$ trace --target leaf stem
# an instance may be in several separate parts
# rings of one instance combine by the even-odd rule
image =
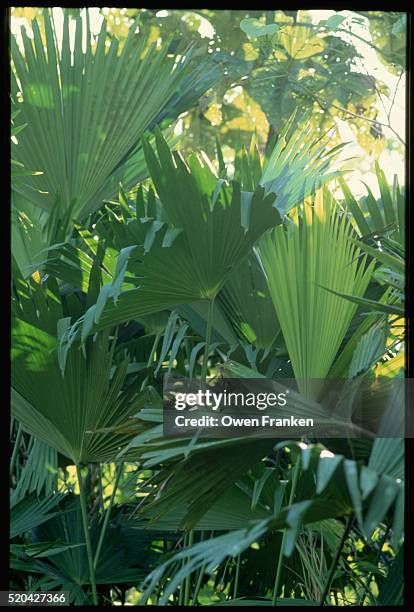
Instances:
[[[369,590],[370,584],[373,577],[374,573],[371,571],[367,578],[365,586],[364,586],[362,595],[358,601],[358,605],[360,606],[364,605],[364,601]],[[378,565],[381,556],[381,552],[383,547],[385,543],[391,527],[387,524],[383,537],[380,542],[379,545],[376,557],[375,564]]]
[[[205,569],[205,564],[203,564],[199,570],[193,595],[191,601],[189,605],[191,606],[195,606],[197,602],[197,599]]]
[[[335,572],[338,562],[344,546],[346,540],[348,536],[352,526],[354,518],[353,516],[348,516],[347,523],[345,528],[340,542],[337,549],[328,577],[327,581],[325,585],[324,590],[319,603],[321,607],[325,605],[325,601],[328,595]]]
[[[123,462],[119,462],[116,469],[116,474],[115,481],[111,495],[108,507],[106,511],[95,555],[94,562],[94,571],[96,571],[102,546],[107,528],[115,497],[115,496],[123,469]]]
[[[90,533],[88,522],[86,500],[84,486],[84,482],[82,478],[80,465],[76,462],[76,470],[80,493],[80,499],[82,518],[88,560],[89,570],[89,574],[92,590],[93,605],[98,607],[98,599],[96,586],[95,573],[93,558],[93,554]]]
[[[210,298],[206,329],[206,335],[204,355],[201,373],[201,380],[206,383],[207,373],[207,369],[209,350],[211,339],[212,323],[215,297]],[[190,606],[190,597],[191,575],[190,573],[185,579],[184,597],[183,606]],[[191,547],[194,542],[194,530],[190,530],[188,534],[187,547]],[[194,603],[194,596],[193,601]]]
[[[235,578],[233,595],[233,599],[236,599],[237,597],[239,584],[240,572],[241,557],[241,553],[240,552],[237,556],[236,567]]]
[[[211,339],[212,323],[215,297],[210,298],[206,329],[206,335],[204,355],[201,373],[201,380],[206,383],[207,373],[207,369],[209,350]],[[191,573],[185,579],[184,599],[183,606],[190,606],[190,599]],[[190,547],[194,544],[194,530],[190,530],[188,534],[188,539],[187,546]],[[194,596],[192,601],[194,602]]]
[[[201,378],[205,383],[207,376],[207,369],[209,350],[211,341],[212,323],[213,318],[214,306],[215,297],[210,299],[209,305],[207,322],[206,331],[206,336],[205,345],[204,356],[201,374]]]
[[[198,572],[198,573],[194,590],[191,601],[189,605],[193,606],[197,605],[197,598],[201,587],[202,579],[204,575],[206,565],[207,564],[203,563]],[[204,530],[202,530],[200,536],[200,542],[204,540],[204,536],[205,534]],[[210,536],[210,540],[211,539],[213,532]]]
[[[191,574],[188,574],[185,579],[184,600],[184,606],[189,606],[190,604],[190,598]],[[194,541],[194,530],[190,530],[188,534],[188,536],[187,547],[191,547],[193,545]]]
[[[153,345],[150,354],[147,364],[147,368],[148,368],[152,365],[154,358],[155,353],[157,349],[159,341],[161,337],[160,333],[155,336],[155,337]],[[143,381],[141,385],[141,391],[144,389],[148,381],[149,377],[149,375],[147,375]]]
[[[277,605],[277,595],[279,591],[281,574],[283,557],[287,528],[285,528],[283,532],[282,540],[280,548],[273,591],[272,603],[273,607]],[[297,485],[300,469],[301,453],[299,452],[295,465],[288,505],[290,506],[293,503]]]

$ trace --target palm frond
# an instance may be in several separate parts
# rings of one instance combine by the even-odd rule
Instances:
[[[341,175],[334,167],[339,152],[347,145],[341,144],[335,147],[329,148],[329,138],[326,134],[314,139],[308,113],[300,115],[295,111],[284,126],[275,143],[270,142],[262,161],[253,138],[249,150],[243,147],[237,150],[234,163],[234,178],[241,182],[243,189],[250,191],[254,190],[258,185],[262,185],[267,193],[272,193],[276,195],[275,206],[282,215],[286,214],[295,206],[299,204],[318,189]]]
[[[43,172],[33,185],[29,180],[13,186],[20,194],[48,212],[58,206],[62,212],[69,210],[73,219],[84,219],[101,205],[103,199],[113,196],[121,179],[127,185],[142,178],[143,163],[136,165],[140,149],[139,140],[146,130],[165,117],[176,117],[173,101],[178,102],[177,113],[183,112],[183,97],[190,104],[195,101],[194,92],[199,95],[215,81],[219,73],[218,67],[203,60],[192,76],[190,67],[191,51],[184,52],[178,62],[170,56],[168,40],[160,50],[132,26],[122,48],[117,38],[112,37],[109,46],[105,19],[100,34],[93,38],[88,20],[85,24],[79,13],[73,21],[65,10],[61,45],[57,44],[56,28],[49,12],[44,11],[45,48],[37,19],[32,21],[33,39],[22,29],[24,52],[20,50],[13,36],[10,43],[14,68],[12,75],[13,110],[20,110],[20,120],[28,125],[19,136],[19,145],[13,148],[15,159],[29,169]],[[73,26],[75,39],[73,57],[71,50],[70,32]],[[83,37],[86,41],[86,50],[82,46]],[[132,175],[130,157],[134,161]]]
[[[215,297],[236,266],[246,258],[255,243],[265,230],[280,222],[280,216],[272,206],[274,194],[265,195],[263,188],[259,187],[253,192],[243,192],[236,181],[230,184],[217,178],[206,158],[191,156],[187,164],[178,153],[172,153],[159,131],[156,137],[158,157],[146,142],[145,151],[149,170],[162,206],[162,210],[167,222],[147,217],[134,219],[127,226],[127,233],[120,227],[121,223],[112,217],[111,228],[117,235],[117,245],[125,245],[119,256],[113,282],[102,289],[99,300],[73,328],[70,341],[77,337],[80,329],[83,339],[94,330],[100,329],[156,312],[200,300],[210,300]],[[127,270],[134,276],[128,276],[129,282],[138,285],[137,289],[121,290]],[[150,209],[155,199],[149,191],[146,205],[141,206],[141,214]]]
[[[366,266],[366,257],[359,261],[360,251],[350,240],[352,229],[346,217],[340,217],[329,194],[325,191],[316,198],[313,208],[305,204],[304,215],[286,227],[280,227],[265,235],[258,245],[258,255],[265,271],[269,288],[296,377],[301,385],[306,385],[305,381],[314,378],[326,378],[357,307],[332,292],[353,293],[360,296],[364,294],[373,271],[373,264]]]
[[[113,352],[114,344],[110,342],[109,334],[105,333],[89,341],[84,353],[76,349],[68,352],[65,375],[61,370],[58,352],[58,337],[49,333],[30,323],[15,318],[12,333],[13,340],[12,357],[13,364],[12,385],[12,413],[21,423],[24,429],[52,447],[76,463],[87,461],[107,461],[114,460],[120,449],[130,438],[124,434],[115,435],[95,432],[101,429],[126,423],[144,404],[147,398],[147,391],[141,393],[133,387],[123,388],[129,360],[125,360],[113,370]]]
[[[195,544],[173,555],[147,577],[143,598],[144,602],[170,565],[180,559],[180,568],[164,588],[161,603],[165,602],[186,576],[198,569],[209,574],[227,557],[235,557],[273,531],[286,529],[286,537],[282,553],[286,558],[291,556],[294,552],[300,526],[331,518],[345,517],[355,511],[360,528],[369,536],[392,506],[398,507],[398,500],[403,490],[403,482],[385,473],[379,466],[378,471],[366,466],[359,468],[355,461],[346,459],[340,455],[325,456],[319,444],[300,450],[296,442],[288,445],[295,456],[299,453],[301,476],[298,483],[295,502],[277,509],[272,516],[261,520],[251,521],[246,527]],[[383,507],[379,502],[380,497],[384,495],[384,487],[387,488]],[[281,442],[277,447],[286,447],[286,442]]]
[[[57,507],[63,496],[59,494],[53,494],[40,498],[34,492],[29,495],[21,499],[11,496],[11,507],[10,538],[12,539],[22,534],[27,531],[36,527],[49,520],[59,512]]]
[[[380,193],[379,199],[375,198],[369,186],[365,184],[367,195],[357,201],[348,186],[346,180],[342,177],[338,178],[344,197],[345,206],[352,215],[355,224],[361,237],[366,240],[375,236],[390,235],[402,246],[404,245],[405,227],[405,200],[404,191],[400,188],[396,175],[392,186],[388,185],[384,172],[376,161],[375,171]]]

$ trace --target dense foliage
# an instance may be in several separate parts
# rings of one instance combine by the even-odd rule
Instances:
[[[391,123],[378,120],[378,105],[385,95],[392,106],[397,95],[376,77],[357,69],[365,44],[377,54],[378,62],[401,80],[404,73],[405,15],[391,12],[338,13],[316,20],[309,11],[239,11],[61,10],[62,19],[47,9],[13,9],[14,20],[35,17],[28,32],[11,37],[12,146],[12,402],[10,480],[12,589],[69,591],[72,604],[225,605],[382,605],[403,603],[404,440],[390,437],[341,439],[173,438],[163,437],[163,383],[166,377],[297,378],[309,412],[317,399],[302,381],[314,378],[339,378],[361,384],[404,377],[405,192],[396,175],[391,182],[376,160],[363,195],[356,193],[343,166],[347,149],[334,129],[337,120],[346,121],[368,154],[378,157],[385,148],[403,153],[403,137]],[[392,405],[383,426],[392,431]],[[377,400],[367,397],[367,404],[375,413]],[[356,26],[366,28],[366,41],[357,33]]]

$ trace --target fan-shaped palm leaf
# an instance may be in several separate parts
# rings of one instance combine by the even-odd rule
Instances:
[[[114,460],[122,445],[130,439],[130,435],[117,435],[94,432],[110,427],[120,427],[144,405],[148,392],[140,392],[134,385],[124,386],[128,367],[128,359],[124,359],[118,366],[113,360],[115,342],[111,341],[107,332],[92,339],[85,347],[85,353],[76,350],[68,351],[66,375],[61,372],[59,358],[59,338],[68,323],[68,318],[64,318],[62,302],[57,285],[49,280],[42,285],[35,281],[25,281],[16,274],[14,286],[12,336],[12,412],[20,422],[25,430],[75,462]]]
[[[360,251],[350,239],[352,228],[346,217],[340,217],[329,194],[325,192],[315,199],[314,210],[305,203],[304,214],[288,227],[280,227],[264,236],[258,247],[258,253],[265,271],[270,291],[296,377],[302,390],[305,394],[306,380],[323,378],[327,376],[356,309],[355,305],[333,294],[325,288],[361,296],[364,294],[373,270],[373,263],[366,267],[366,257],[359,261]]]
[[[13,119],[19,114],[19,125],[14,126],[12,190],[13,217],[12,230],[12,249],[22,272],[41,260],[38,253],[49,245],[69,239],[73,219],[82,219],[101,206],[103,200],[114,196],[121,180],[127,188],[146,178],[147,172],[140,139],[144,131],[161,122],[166,125],[191,106],[220,75],[220,67],[209,59],[195,63],[191,61],[192,51],[185,52],[177,63],[168,53],[168,41],[159,50],[131,27],[126,43],[121,49],[116,37],[106,49],[107,36],[104,22],[100,34],[94,39],[90,34],[88,19],[86,25],[78,13],[76,21],[71,21],[69,11],[65,11],[62,38],[59,42],[53,20],[44,11],[45,49],[37,19],[32,22],[33,40],[22,30],[24,50],[20,50],[12,37],[12,81]],[[75,37],[75,54],[71,55],[71,36]],[[86,50],[82,48],[82,37],[86,42]]]
[[[140,393],[134,386],[123,389],[128,361],[125,361],[112,372],[112,349],[107,333],[92,340],[86,348],[86,357],[78,350],[70,351],[67,358],[65,376],[61,372],[57,353],[58,339],[46,332],[21,320],[15,320],[13,333],[12,413],[21,423],[25,430],[51,446],[75,462],[112,461],[130,436],[93,433],[108,426],[121,426],[142,407],[147,397],[147,392]]]
[[[361,236],[366,239],[378,235],[388,234],[403,247],[405,231],[405,199],[403,191],[399,185],[396,175],[392,187],[388,185],[384,172],[376,161],[375,169],[380,195],[378,201],[374,196],[369,186],[365,184],[367,195],[357,201],[348,186],[344,178],[340,176],[339,181],[345,200],[345,205],[352,215],[355,223]]]
[[[404,317],[405,260],[405,198],[395,175],[392,187],[388,185],[384,172],[376,162],[375,168],[380,193],[380,197],[377,201],[366,184],[367,196],[357,201],[352,194],[344,179],[340,177],[340,183],[345,199],[345,205],[352,215],[355,224],[362,239],[358,243],[362,250],[375,259],[380,265],[374,275],[379,284],[388,287],[380,300],[373,300],[350,294],[338,292],[349,300],[375,311]]]
[[[275,144],[270,142],[263,161],[253,139],[248,150],[243,147],[237,150],[234,162],[234,177],[241,182],[243,189],[251,191],[261,184],[265,189],[266,193],[275,193],[277,197],[275,202],[275,206],[281,214],[287,214],[294,206],[299,204],[319,187],[324,185],[334,178],[339,176],[339,172],[333,168],[337,155],[345,145],[341,144],[335,147],[329,148],[329,139],[326,134],[318,138],[312,137],[312,130],[309,120],[309,112],[300,116],[294,112],[281,131]],[[218,143],[218,152],[219,160],[223,157]]]
[[[247,257],[253,246],[264,231],[280,222],[280,216],[272,206],[274,194],[265,195],[263,188],[259,187],[253,193],[241,191],[239,184],[218,179],[206,158],[191,156],[187,164],[178,153],[172,154],[159,132],[156,137],[158,158],[149,145],[145,143],[145,152],[150,173],[162,205],[162,214],[167,218],[167,222],[148,217],[137,219],[127,225],[126,231],[118,226],[120,238],[130,244],[119,257],[115,278],[111,286],[104,287],[97,304],[89,310],[73,331],[82,326],[82,334],[85,338],[94,329],[107,327],[165,309],[199,300],[213,300],[238,263]],[[128,280],[139,287],[119,293],[127,267],[135,277],[129,276]],[[118,300],[115,305],[107,300],[110,296]],[[150,209],[148,201],[141,211]],[[152,201],[154,196],[147,196]]]
[[[140,139],[145,130],[168,113],[174,116],[173,101],[181,102],[177,112],[182,112],[183,92],[179,89],[187,75],[187,86],[194,88],[197,82],[197,95],[218,77],[217,66],[207,66],[203,73],[197,68],[196,83],[189,72],[190,53],[184,53],[178,62],[168,54],[169,44],[164,44],[160,50],[132,27],[122,49],[117,38],[112,38],[108,48],[105,19],[98,37],[93,39],[88,22],[84,24],[79,13],[73,23],[65,10],[61,45],[58,45],[55,27],[48,12],[44,12],[45,49],[37,20],[32,21],[33,41],[22,29],[23,53],[12,36],[12,56],[14,67],[12,74],[12,94],[15,108],[21,111],[20,120],[28,126],[19,136],[19,145],[12,150],[15,158],[29,169],[44,172],[36,181],[36,192],[20,184],[15,186],[18,191],[37,205],[49,212],[57,205],[63,212],[70,208],[72,218],[83,219],[101,205],[102,199],[110,197],[117,190],[119,181],[126,174],[128,183],[139,178],[136,172],[143,164],[134,165],[135,174],[131,176],[129,158],[138,153]],[[70,34],[74,22],[74,50],[72,55]],[[86,41],[86,51],[82,47],[83,36]],[[187,102],[193,102],[191,95]]]

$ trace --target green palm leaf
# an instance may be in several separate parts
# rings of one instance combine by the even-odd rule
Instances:
[[[346,217],[340,217],[329,194],[324,192],[323,197],[316,198],[314,209],[310,209],[305,203],[305,211],[300,220],[285,227],[280,227],[265,235],[259,244],[258,253],[266,274],[270,292],[282,330],[296,378],[305,394],[306,379],[325,378],[328,374],[343,339],[356,309],[354,304],[333,294],[333,290],[360,296],[364,294],[373,270],[373,264],[366,266],[366,257],[359,261],[360,251],[350,239],[352,228]]]
[[[12,494],[10,503],[11,507],[10,538],[14,538],[29,530],[34,528],[49,520],[59,512],[57,507],[63,496],[59,494],[50,494],[42,498],[38,498],[34,492],[21,499]]]
[[[70,318],[64,318],[61,300],[56,282],[49,281],[41,285],[34,281],[25,281],[16,274],[14,281],[12,340],[12,412],[22,425],[23,429],[75,462],[92,461],[107,461],[115,458],[123,444],[130,440],[129,434],[110,435],[96,432],[109,427],[120,427],[144,405],[149,391],[139,392],[135,386],[124,387],[129,359],[116,364],[113,358],[115,344],[106,333],[91,339],[83,353],[77,350],[67,351],[67,370],[63,376],[60,365],[59,339]]]
[[[190,64],[191,53],[186,51],[176,63],[169,53],[169,42],[165,43],[161,49],[149,44],[146,36],[136,33],[136,27],[131,27],[127,38],[122,47],[116,38],[111,38],[109,47],[105,19],[98,37],[92,38],[88,21],[84,24],[79,13],[73,22],[65,10],[61,45],[57,43],[56,29],[49,13],[44,11],[45,48],[37,19],[32,22],[33,41],[22,28],[23,53],[12,36],[11,47],[14,70],[12,74],[13,109],[20,111],[20,121],[28,125],[19,135],[19,145],[12,148],[15,159],[26,167],[43,173],[34,183],[27,180],[14,186],[17,191],[49,213],[57,205],[63,213],[70,208],[72,219],[84,219],[101,205],[102,200],[115,194],[120,180],[130,184],[142,177],[143,159],[139,144],[142,133],[166,116],[172,117],[186,109],[182,105],[194,103],[194,97],[181,90],[185,76],[187,88],[199,95],[212,84],[219,74],[218,69],[202,61],[192,76]],[[74,50],[72,58],[70,36],[74,25]],[[82,38],[86,39],[86,50],[82,48]]]
[[[75,462],[109,461],[114,459],[122,446],[130,439],[128,435],[99,434],[94,431],[109,427],[120,427],[144,405],[147,398],[147,392],[140,393],[134,386],[123,389],[129,360],[124,361],[112,371],[113,344],[106,333],[88,342],[85,356],[77,349],[68,352],[65,375],[61,372],[58,356],[58,339],[35,326],[16,318],[13,329],[12,370],[12,413],[21,423],[25,430],[45,442]]]
[[[182,562],[179,569],[165,588],[161,602],[164,603],[185,577],[202,566],[202,572],[211,573],[227,557],[235,557],[273,531],[286,530],[285,546],[282,552],[285,558],[293,554],[300,527],[307,524],[314,524],[324,519],[345,517],[355,511],[361,530],[369,536],[372,532],[372,526],[378,526],[390,508],[395,507],[398,515],[398,500],[404,489],[403,483],[386,472],[382,465],[359,466],[357,461],[346,459],[341,455],[324,456],[322,445],[313,445],[301,450],[297,444],[292,442],[288,445],[298,459],[300,467],[300,477],[297,485],[295,502],[275,509],[272,515],[266,518],[249,521],[245,527],[195,544],[182,550],[170,557],[147,577],[144,599],[149,595],[157,582],[171,564],[179,558]],[[233,458],[234,464],[245,455],[245,448],[243,453]],[[281,442],[276,448],[286,447],[287,442]],[[195,493],[195,488],[188,492],[188,499]],[[228,511],[232,514],[238,510],[230,507]],[[277,478],[276,470],[270,477]],[[206,519],[208,513],[205,508],[204,512]],[[379,503],[382,496],[384,504]]]
[[[190,50],[183,53],[180,61],[176,62],[170,54],[168,40],[160,49],[148,43],[146,36],[136,33],[133,25],[123,47],[114,37],[108,48],[105,21],[99,36],[92,38],[87,20],[86,25],[79,14],[74,21],[65,10],[62,39],[58,42],[55,26],[48,11],[44,11],[45,47],[37,19],[32,22],[33,40],[22,30],[24,49],[20,50],[13,36],[11,43],[13,70],[11,75],[13,120],[19,115],[19,125],[13,124],[12,223],[12,249],[21,271],[28,274],[29,266],[42,261],[39,252],[53,244],[70,238],[73,219],[83,220],[102,205],[102,201],[115,195],[121,180],[126,188],[146,178],[147,171],[140,139],[145,131],[162,122],[165,127],[181,113],[189,108],[220,75],[220,67],[207,59],[194,64]],[[75,37],[74,53],[71,57],[71,34]],[[87,43],[84,51],[81,42],[83,37]]]
[[[272,192],[277,194],[276,206],[281,214],[286,214],[296,205],[300,203],[317,189],[339,176],[339,172],[332,169],[335,159],[345,143],[329,148],[329,138],[325,135],[315,139],[312,130],[309,120],[310,115],[306,113],[299,118],[295,112],[286,123],[273,150],[269,153],[264,163],[260,182],[265,188],[266,192]]]
[[[345,144],[330,148],[328,136],[324,135],[318,138],[314,138],[310,122],[310,116],[308,112],[300,116],[295,111],[284,126],[275,143],[269,142],[263,161],[253,138],[248,151],[244,146],[236,151],[234,166],[234,178],[241,182],[243,189],[251,191],[258,185],[262,185],[267,193],[275,193],[277,197],[275,202],[275,206],[281,214],[286,214],[296,205],[300,203],[317,189],[340,175],[338,171],[333,169],[336,157]],[[223,157],[219,142],[217,144],[219,163]]]
[[[140,208],[142,216],[133,220],[124,228],[121,220],[112,219],[111,228],[116,236],[118,246],[130,244],[121,251],[112,285],[104,286],[99,300],[74,327],[70,336],[72,341],[81,327],[83,339],[95,329],[101,329],[162,310],[197,301],[214,299],[237,265],[245,259],[264,231],[280,222],[280,216],[272,206],[274,194],[265,195],[263,188],[259,187],[253,192],[243,192],[237,182],[230,183],[218,179],[206,158],[191,156],[187,164],[178,152],[172,153],[159,131],[156,137],[158,157],[146,142],[145,152],[149,170],[162,206],[162,215],[167,221],[144,215],[150,208],[155,196],[149,191]],[[127,268],[130,273],[127,281],[139,287],[120,292]]]
[[[368,194],[358,201],[356,200],[343,177],[339,177],[339,181],[345,200],[345,205],[352,215],[359,232],[362,237],[367,238],[380,234],[389,233],[398,243],[402,248],[404,244],[405,228],[405,200],[404,193],[398,183],[397,176],[394,177],[394,181],[392,186],[388,185],[384,172],[376,161],[375,169],[380,195],[379,199],[375,198],[369,186],[364,184]]]
[[[251,255],[248,260],[238,267],[225,284],[219,295],[219,302],[241,339],[260,348],[270,348],[274,343],[280,331],[280,327],[277,318],[269,293],[265,276],[255,256]]]
[[[42,525],[35,529],[32,537],[34,541],[31,546],[12,547],[11,568],[45,576],[43,587],[48,590],[56,589],[69,591],[70,602],[87,605],[87,594],[85,589],[90,585],[79,499],[68,495],[56,514],[49,513]],[[106,532],[99,566],[96,577],[98,584],[136,583],[143,580],[146,575],[156,564],[160,554],[153,542],[155,533],[148,531],[135,531],[122,514],[118,513],[112,520]],[[93,546],[96,550],[99,535],[99,528],[96,519],[91,523],[91,537]],[[51,539],[57,544],[51,546]]]

